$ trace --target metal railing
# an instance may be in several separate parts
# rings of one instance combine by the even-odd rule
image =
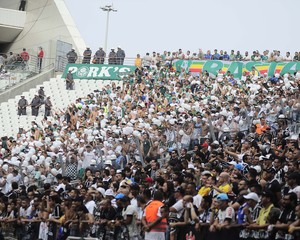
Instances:
[[[44,61],[43,63],[47,62],[46,63],[50,62],[51,63],[47,65],[42,65],[41,70],[38,65],[38,60],[37,56],[31,55],[28,61],[19,60],[15,59],[14,61],[8,62],[4,62],[3,66],[0,69],[0,92],[5,91],[40,73],[48,70],[53,69],[54,65],[55,64],[50,61],[46,61],[50,59],[43,59]]]
[[[67,57],[61,56],[57,56],[56,59],[55,63],[55,67],[56,71],[58,69],[61,71],[63,71],[65,67],[68,63],[68,61]],[[127,65],[132,66],[135,64],[135,58],[131,57],[129,57],[124,59],[123,65]],[[83,60],[83,56],[78,56],[76,61],[75,64],[82,64]],[[104,58],[104,63],[102,64],[108,64],[109,58],[107,57]],[[90,61],[90,64],[93,64],[93,56]]]

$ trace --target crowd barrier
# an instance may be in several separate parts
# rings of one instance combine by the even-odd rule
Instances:
[[[185,235],[187,231],[193,236],[195,240],[216,240],[220,239],[245,240],[265,240],[263,239],[270,240],[276,239],[276,231],[270,232],[266,230],[249,231],[249,235],[241,234],[241,231],[245,228],[241,226],[233,226],[214,232],[209,231],[209,226],[201,226],[199,231],[196,231],[189,226],[184,226],[186,227],[177,228],[177,232],[174,239],[179,239]],[[98,238],[88,237],[73,236],[69,236],[66,240],[99,240]],[[299,232],[296,232],[292,235],[287,233],[284,239],[289,240],[299,240],[300,238]],[[14,240],[17,239],[16,236],[11,235],[16,232],[16,229],[11,229],[11,233],[4,233],[3,235],[4,239]],[[25,224],[31,224],[30,222]],[[130,240],[128,239],[124,238],[126,240]],[[183,232],[179,231],[183,230]]]

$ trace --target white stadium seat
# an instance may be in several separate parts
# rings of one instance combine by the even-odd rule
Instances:
[[[31,108],[27,106],[27,116],[17,116],[17,106],[18,102],[23,94],[28,101],[29,105],[34,96],[42,86],[44,87],[45,95],[50,97],[54,110],[62,109],[66,109],[69,104],[74,103],[77,98],[81,97],[85,97],[89,94],[93,92],[97,89],[101,89],[108,84],[111,84],[111,81],[104,81],[100,80],[98,81],[85,79],[81,80],[75,79],[75,90],[66,90],[66,84],[64,79],[61,79],[61,76],[57,76],[56,78],[52,78],[48,81],[46,81],[41,85],[38,85],[28,91],[24,92],[20,95],[18,95],[14,98],[10,99],[6,102],[0,104],[1,109],[0,116],[0,137],[4,134],[11,136],[15,136],[18,131],[18,126],[23,125],[26,130],[30,129],[32,121],[36,121],[40,125],[43,118],[45,109],[43,104],[40,109],[38,117],[31,116]],[[117,86],[121,85],[119,81],[115,81]],[[53,118],[49,117],[48,119],[54,120]]]

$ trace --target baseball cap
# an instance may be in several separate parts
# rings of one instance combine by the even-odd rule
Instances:
[[[241,164],[237,164],[236,163],[235,168],[241,171],[242,169],[243,171],[243,165]]]
[[[233,161],[228,162],[229,165],[235,165],[233,166],[237,165],[237,162],[232,160]]]
[[[96,165],[96,161],[97,160],[93,159],[90,161],[90,165]]]
[[[209,146],[207,142],[205,142],[200,146],[204,147],[208,147]]]
[[[145,181],[149,183],[153,183],[153,179],[151,177],[147,177],[146,179],[145,177]]]
[[[112,189],[108,189],[105,191],[105,195],[106,197],[109,196],[113,196],[114,198],[115,195]]]
[[[105,197],[105,189],[101,187],[97,188],[97,191],[102,194],[103,197]]]
[[[260,173],[261,171],[261,166],[257,165],[256,166],[252,166],[249,168],[255,169],[257,173]]]
[[[202,175],[212,175],[210,171],[205,170],[205,171],[202,172]]]
[[[217,198],[218,201],[222,201],[229,200],[228,195],[224,193],[222,193],[218,195]]]
[[[250,199],[255,201],[258,202],[259,202],[259,198],[257,194],[253,192],[252,192],[248,193],[248,194],[243,196],[244,198],[250,200]]]
[[[115,197],[115,199],[122,199],[125,195],[122,193],[118,193]]]

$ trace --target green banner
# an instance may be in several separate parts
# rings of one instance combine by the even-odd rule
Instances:
[[[136,68],[135,66],[114,65],[90,64],[67,64],[67,65],[62,76],[64,79],[70,70],[73,75],[74,79],[92,79],[113,80],[121,80],[121,76],[127,75],[134,72]]]
[[[230,71],[230,73],[234,75],[235,78],[241,78],[243,73],[243,72],[250,73],[254,67],[257,75],[262,75],[266,73],[270,77],[277,73],[281,75],[288,73],[292,74],[300,70],[300,62],[253,62],[255,61],[244,62],[234,61],[234,62],[214,60],[207,60],[209,61],[201,60],[175,60],[173,63],[173,67],[179,72],[185,71],[186,72],[197,73],[201,73],[205,71],[211,74],[216,75],[220,72],[224,74]]]

